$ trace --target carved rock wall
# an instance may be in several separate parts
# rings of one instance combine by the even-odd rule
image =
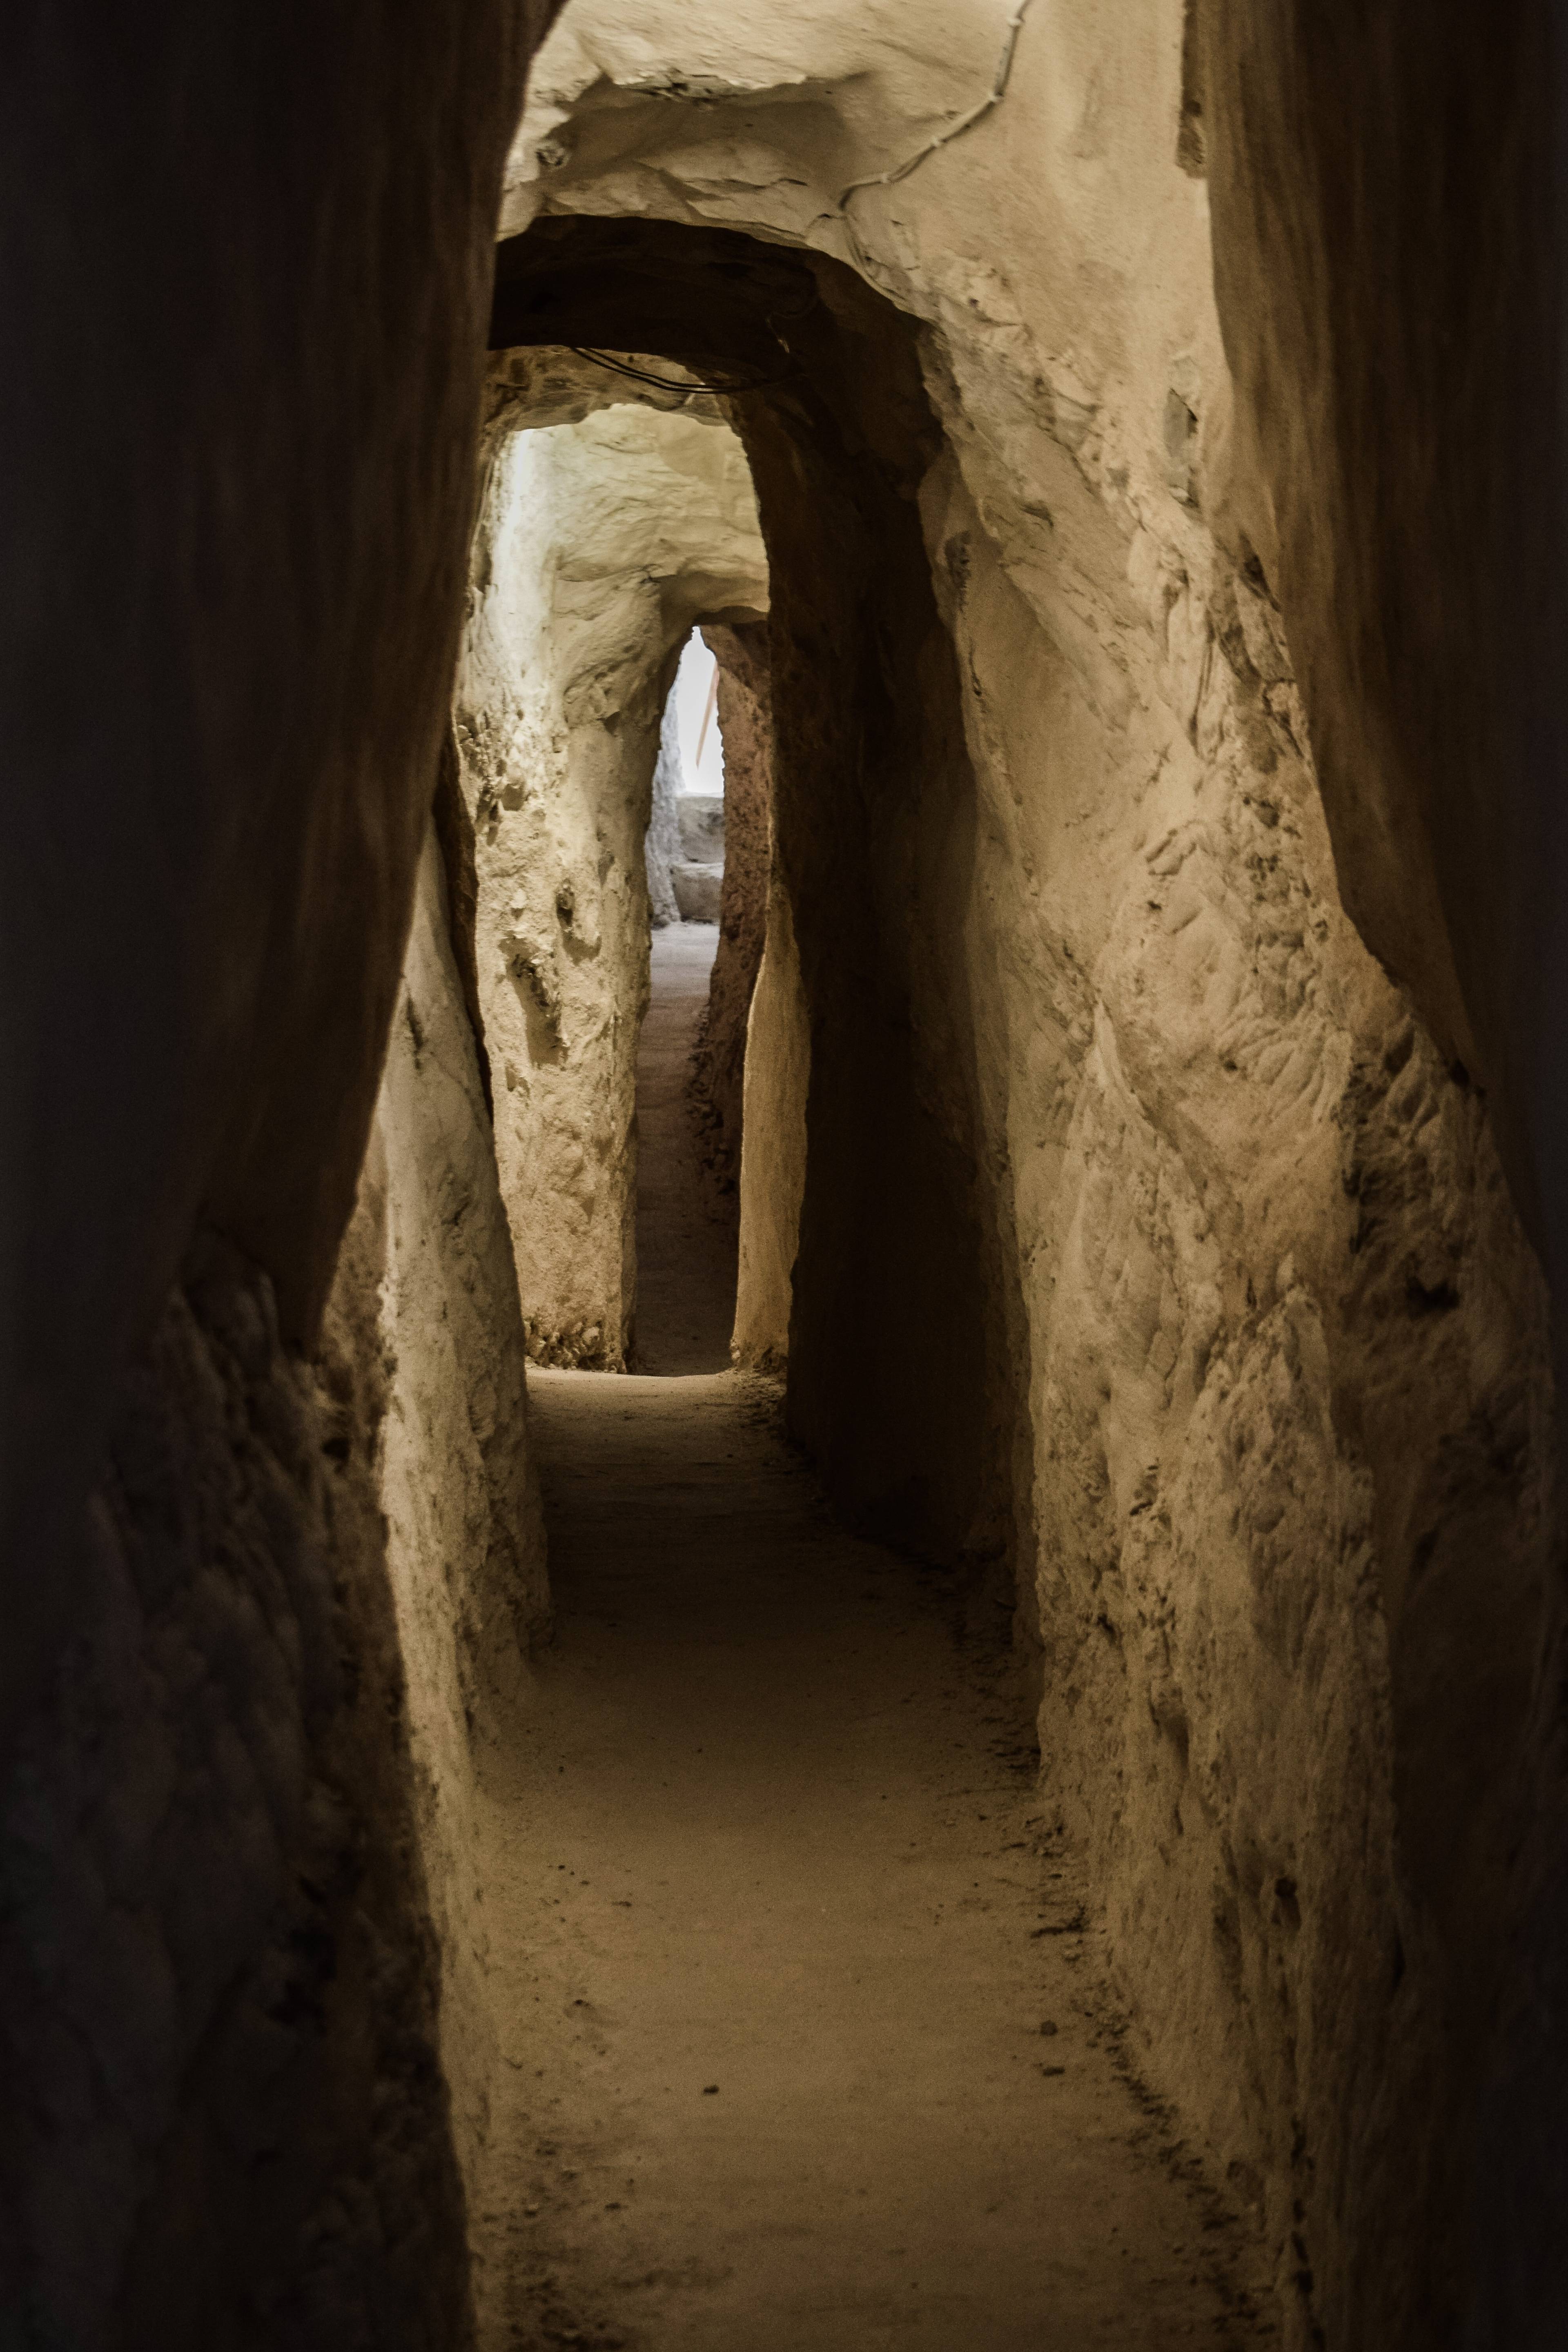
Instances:
[[[805,1108],[809,1092],[810,1028],[787,890],[775,870],[771,880],[764,949],[749,1011],[743,1075],[743,1118],[740,1177],[739,1263],[733,1352],[738,1363],[774,1375],[785,1371],[806,1155]]]
[[[1434,1030],[1463,1055],[1554,1289],[1555,1362],[1563,1376],[1567,1248],[1562,909],[1568,884],[1560,673],[1568,485],[1562,423],[1563,250],[1562,30],[1548,7],[1509,7],[1480,42],[1462,8],[1394,11],[1373,29],[1353,7],[1260,9],[1206,0],[1193,20],[1188,81],[1202,116],[1214,203],[1215,292],[1237,388],[1239,506],[1288,611],[1344,897],[1370,945],[1407,982]],[[1568,2256],[1557,2216],[1568,2160],[1568,1776],[1563,1733],[1568,1606],[1560,1534],[1531,1549],[1530,1518],[1509,1510],[1505,1465],[1521,1442],[1516,1397],[1532,1352],[1514,1348],[1515,1370],[1475,1385],[1476,1415],[1437,1476],[1418,1426],[1411,1431],[1411,1484],[1426,1483],[1422,1532],[1392,1633],[1405,1864],[1440,1929],[1450,2009],[1452,2194],[1462,2202],[1467,2342],[1547,2344],[1563,2331]],[[1455,1274],[1453,1323],[1475,1331],[1475,1282]],[[1447,1217],[1456,1191],[1437,1162],[1436,1195]]]
[[[1237,415],[1215,307],[1203,89],[1187,10],[1028,10],[1009,51],[997,11],[706,11],[572,0],[537,67],[502,220],[562,253],[574,217],[672,224],[648,253],[677,283],[679,236],[722,228],[835,257],[888,300],[879,322],[830,273],[767,311],[781,384],[738,403],[773,564],[778,875],[798,940],[811,1067],[789,1347],[791,1413],[847,1498],[948,1556],[1009,1551],[1025,1637],[1038,1640],[1045,1786],[1093,1858],[1147,2072],[1175,2100],[1274,2248],[1287,2341],[1376,2347],[1453,2342],[1481,2258],[1469,2239],[1479,2074],[1507,1946],[1521,1723],[1529,1719],[1555,1529],[1547,1303],[1472,1069],[1457,1061],[1428,869],[1412,850],[1410,994],[1367,951],[1393,948],[1369,912],[1399,887],[1405,835],[1385,829],[1386,870],[1339,876],[1312,755],[1318,719],[1298,692],[1293,648],[1334,636],[1333,585],[1266,529],[1255,428]],[[788,1216],[776,1214],[749,1348],[773,1349]],[[1232,7],[1240,77],[1225,101],[1244,127],[1256,56]],[[1277,331],[1251,257],[1253,377]],[[982,99],[1005,68],[1002,100],[952,140],[957,89]],[[694,297],[670,350],[722,350]],[[811,403],[834,335],[844,372],[826,414]],[[911,342],[929,408],[921,426],[903,369]],[[1330,814],[1345,846],[1341,730]],[[1290,415],[1289,342],[1268,414]],[[775,1013],[764,964],[752,1034]]]
[[[720,936],[702,1031],[694,1058],[693,1092],[706,1161],[723,1192],[735,1191],[741,1163],[747,1022],[765,939],[772,852],[773,746],[771,684],[765,627],[710,625],[702,634],[719,661],[718,715],[724,748],[724,866],[720,909]]]

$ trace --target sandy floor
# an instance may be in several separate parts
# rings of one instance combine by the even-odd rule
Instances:
[[[503,1972],[506,2049],[493,2114],[490,2180],[474,2215],[483,2351],[560,2345],[660,2352],[1159,2352],[1188,2343],[1257,2344],[1273,2332],[1248,2314],[1249,2243],[1124,2076],[1079,1885],[1038,1817],[1023,1709],[1005,1658],[965,1646],[945,1582],[836,1528],[807,1471],[780,1437],[772,1391],[727,1371],[692,1378],[537,1373],[531,1385],[549,1516],[559,1639],[541,1665],[512,1794],[499,1810],[486,1911]]]

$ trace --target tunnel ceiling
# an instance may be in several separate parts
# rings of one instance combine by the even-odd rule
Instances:
[[[824,265],[735,232],[700,229],[658,221],[574,217],[543,220],[498,247],[489,346],[565,345],[658,353],[695,371],[773,379],[792,366],[791,331],[823,306],[818,273]]]
[[[866,463],[910,497],[942,446],[915,346],[919,322],[831,256],[784,248],[737,232],[653,220],[574,215],[546,218],[498,246],[489,343],[492,352],[530,345],[657,355],[738,394],[757,394],[743,404],[753,425],[769,409],[789,436],[836,448],[844,496],[858,497],[854,467]]]

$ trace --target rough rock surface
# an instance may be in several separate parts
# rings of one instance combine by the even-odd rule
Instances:
[[[711,615],[752,621],[767,605],[766,572],[745,457],[721,419],[624,403],[534,431],[528,381],[517,374],[492,436],[457,703],[457,731],[477,844],[477,965],[496,1110],[496,1140],[531,1352],[540,1362],[617,1367],[624,1361],[635,1297],[635,1069],[637,1033],[647,998],[649,914],[644,845],[661,715],[679,651],[695,623]]]
[[[765,627],[709,625],[702,634],[719,663],[718,714],[724,749],[723,877],[718,915],[721,929],[708,1009],[693,1066],[693,1094],[707,1162],[723,1192],[737,1186],[741,1162],[747,1023],[764,945],[772,856],[773,809],[773,740],[770,673]]]
[[[1561,914],[1568,885],[1561,677],[1568,480],[1562,404],[1563,251],[1562,26],[1549,7],[1510,7],[1478,43],[1468,12],[1451,5],[1394,14],[1374,31],[1353,6],[1255,8],[1207,0],[1195,16],[1188,77],[1203,116],[1214,205],[1215,291],[1236,384],[1240,509],[1286,605],[1345,898],[1373,948],[1407,981],[1437,1035],[1452,1038],[1480,1087],[1516,1197],[1553,1282],[1557,1375],[1568,1360],[1568,1123],[1562,1041],[1568,995]],[[1448,1819],[1466,1822],[1462,1853],[1447,1851],[1433,1808],[1410,1855],[1441,1922],[1451,1988],[1451,2198],[1468,2210],[1457,2271],[1468,2305],[1466,2343],[1552,2343],[1563,2333],[1568,2263],[1560,2205],[1568,2168],[1568,1593],[1560,1532],[1543,1593],[1532,1589],[1529,1525],[1510,1524],[1501,1465],[1522,1424],[1489,1405],[1450,1465],[1426,1536],[1447,1564],[1446,1594],[1415,1560],[1409,1635],[1394,1627],[1395,1708],[1457,1706],[1477,1773],[1428,1734],[1406,1744],[1405,1808],[1436,1780]],[[1480,1428],[1500,1433],[1489,1476],[1474,1455]]]
[[[470,509],[475,421],[499,175],[542,5],[492,0],[456,15],[163,0],[131,26],[97,12],[19,18],[0,96],[0,283],[13,346],[3,383],[5,625],[0,697],[8,793],[0,939],[6,1001],[0,1178],[0,1795],[6,1827],[0,1941],[6,2047],[0,2156],[0,2334],[28,2345],[458,2346],[468,2335],[459,2200],[434,2045],[435,1976],[414,1837],[396,1650],[368,1462],[291,1350],[316,1331],[365,1148],[449,694]]]
[[[528,1446],[525,1345],[510,1245],[476,1050],[448,935],[447,889],[435,837],[426,837],[412,929],[368,1155],[330,1310],[342,1360],[357,1367],[360,1421],[376,1433],[375,1472],[405,1683],[423,1874],[442,1967],[440,2041],[460,2164],[469,2179],[486,2127],[497,2057],[477,1801],[487,1760],[515,1728],[526,1654],[549,1619],[543,1537]]]
[[[722,353],[717,270],[785,284],[783,247],[820,249],[892,299],[879,319],[821,265],[733,331],[750,363],[771,334],[785,383],[739,402],[771,560],[778,837],[812,1044],[799,1223],[744,1143],[742,1310],[757,1353],[775,1344],[780,1270],[794,1263],[790,1409],[843,1493],[851,1479],[905,1539],[984,1552],[1005,1529],[1026,1618],[1038,1615],[1046,1786],[1092,1863],[1151,2071],[1255,2209],[1273,2250],[1287,2342],[1426,2348],[1452,2341],[1466,2297],[1477,2065],[1503,1942],[1517,1723],[1528,1713],[1552,1534],[1552,1399],[1543,1287],[1500,1168],[1484,1097],[1356,933],[1341,896],[1290,649],[1322,625],[1324,583],[1275,571],[1251,443],[1238,444],[1215,302],[1202,121],[1181,1],[1125,12],[1079,0],[1024,17],[1003,101],[971,131],[899,173],[997,70],[1002,23],[990,12],[724,9],[572,0],[537,66],[502,226],[563,268],[578,216],[582,306],[615,279],[608,220],[671,225],[632,248],[690,297],[668,352]],[[923,1368],[894,1265],[923,1290],[930,1359]],[[825,793],[841,795],[839,876],[826,857]],[[1023,1363],[1029,1409],[1015,1418],[998,1367]],[[759,234],[753,262],[712,240],[713,229]],[[921,604],[922,556],[941,604],[940,632]],[[925,422],[901,351],[918,352]],[[918,495],[923,550],[900,518]],[[772,1013],[765,965],[752,1031]]]
[[[672,877],[672,867],[681,850],[679,803],[681,770],[678,718],[671,698],[668,697],[662,716],[651,790],[650,811],[644,842],[650,923],[655,929],[681,919]]]
[[[739,1266],[733,1353],[737,1364],[776,1375],[785,1370],[806,1154],[805,1108],[809,1089],[810,1029],[788,893],[776,875],[770,888],[765,945],[751,1003],[743,1065],[743,1119],[740,1177]]]
[[[483,2139],[497,2055],[475,1811],[484,1755],[518,1700],[524,1649],[546,1613],[542,1533],[527,1456],[523,1332],[470,1023],[447,937],[447,891],[431,836],[365,1169],[313,1374],[282,1348],[268,1279],[215,1237],[193,1253],[180,1293],[127,1386],[110,1467],[92,1510],[93,1603],[27,1736],[4,1811],[7,2083],[2,2315],[8,2342],[340,2346],[346,2338],[423,2352],[468,2336],[463,2189]]]

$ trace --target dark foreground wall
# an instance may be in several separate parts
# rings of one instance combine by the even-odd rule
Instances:
[[[1516,1196],[1553,1284],[1561,1378],[1568,1277],[1568,781],[1564,719],[1563,179],[1568,113],[1562,9],[1521,0],[1480,14],[1447,1],[1202,0],[1188,55],[1213,199],[1216,291],[1255,490],[1243,527],[1278,588],[1306,702],[1345,906],[1483,1091]],[[1564,1801],[1563,1586],[1558,1580],[1529,1632],[1537,1665],[1533,1700],[1500,1726],[1507,1814],[1491,1833],[1491,1885],[1467,1887],[1463,1918],[1447,1919],[1458,2074],[1446,2145],[1457,2208],[1436,2230],[1465,2278],[1468,2346],[1559,2346],[1568,2315],[1568,1805]],[[1406,1662],[1392,1654],[1396,1711]]]
[[[23,4],[9,14],[0,100],[0,292],[8,351],[0,388],[0,733],[7,795],[0,973],[0,1342],[4,2020],[0,2339],[7,2345],[451,2343],[467,2326],[454,2177],[431,2042],[431,1958],[410,1851],[399,1690],[360,1428],[289,1356],[314,1330],[364,1147],[448,693],[470,504],[473,436],[499,171],[544,0],[433,10],[369,0],[114,10]]]

